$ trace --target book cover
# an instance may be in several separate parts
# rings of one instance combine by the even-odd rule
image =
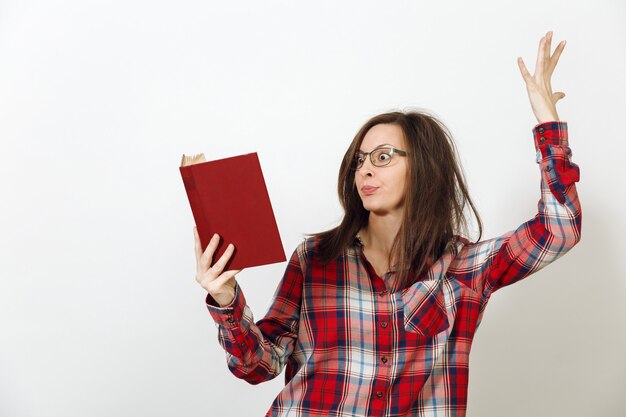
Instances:
[[[229,243],[234,244],[235,250],[224,270],[239,269],[286,261],[284,250],[267,190],[257,153],[252,153],[206,162],[203,154],[182,157],[180,171],[204,252],[214,232],[220,234],[220,242],[213,256],[212,263],[216,262],[224,252]]]

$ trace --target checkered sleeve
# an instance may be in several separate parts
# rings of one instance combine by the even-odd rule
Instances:
[[[533,218],[501,236],[466,246],[460,257],[465,275],[473,288],[482,294],[483,306],[494,291],[518,281],[543,268],[565,254],[580,241],[582,214],[575,183],[579,180],[579,166],[571,161],[572,152],[569,146],[567,122],[561,121],[550,121],[534,126],[533,132],[537,163],[541,172],[541,196],[538,202],[538,212]]]
[[[264,318],[255,323],[252,313],[237,282],[235,290],[235,297],[229,305],[220,307],[209,294],[206,298],[207,308],[218,329],[218,341],[225,351],[229,370],[237,377],[255,385],[274,378],[281,373],[289,356],[293,350],[298,333],[298,329],[303,277],[296,248],[288,264],[286,270],[275,292],[270,306]]]

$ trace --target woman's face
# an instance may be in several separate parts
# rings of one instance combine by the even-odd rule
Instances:
[[[408,169],[408,157],[395,153],[392,157],[391,161],[388,165],[380,167],[372,165],[370,155],[366,155],[363,165],[355,172],[355,184],[365,209],[378,215],[395,214],[400,215],[404,200]],[[359,149],[363,152],[369,152],[382,145],[389,145],[394,148],[407,151],[402,130],[397,124],[379,124],[372,127],[365,136]]]

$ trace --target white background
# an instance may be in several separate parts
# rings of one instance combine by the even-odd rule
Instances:
[[[623,394],[626,388],[626,268],[624,260],[625,196],[622,176],[626,148],[620,123],[626,108],[626,3],[619,1],[342,1],[94,1],[76,0],[56,1],[0,0],[0,188],[0,417],[93,416],[262,416],[282,387],[285,375],[255,387],[230,375],[212,320],[203,303],[205,291],[194,281],[193,220],[178,168],[181,155],[203,152],[211,159],[258,151],[287,256],[305,235],[334,226],[342,216],[336,195],[336,178],[341,158],[360,126],[371,116],[391,110],[427,109],[438,115],[454,134],[472,195],[485,222],[484,240],[516,228],[536,214],[540,177],[530,130],[536,123],[515,58],[521,56],[533,73],[540,36],[553,29],[553,48],[563,39],[568,41],[553,78],[553,89],[568,94],[557,106],[560,118],[568,123],[572,160],[580,166],[579,196],[583,209],[582,241],[562,259],[492,297],[472,349],[468,416],[626,416]],[[263,316],[286,263],[245,270],[237,277],[257,320]]]

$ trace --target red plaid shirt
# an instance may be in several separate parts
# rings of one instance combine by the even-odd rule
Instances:
[[[339,258],[324,267],[311,255],[316,241],[312,237],[302,242],[292,254],[266,316],[255,322],[239,285],[231,305],[220,308],[209,295],[206,300],[207,307],[218,328],[218,341],[225,350],[229,369],[237,377],[256,384],[275,378],[285,367],[285,386],[273,402],[266,416],[299,416],[318,417],[341,416],[465,416],[467,401],[470,347],[487,303],[493,292],[524,278],[546,266],[570,250],[581,238],[581,210],[575,185],[579,178],[579,168],[570,159],[566,121],[553,121],[536,125],[533,130],[537,159],[541,172],[541,196],[535,217],[499,237],[472,243],[460,235],[451,240],[445,252],[418,282],[405,289],[393,288],[393,271],[380,278],[364,256],[358,236]]]

